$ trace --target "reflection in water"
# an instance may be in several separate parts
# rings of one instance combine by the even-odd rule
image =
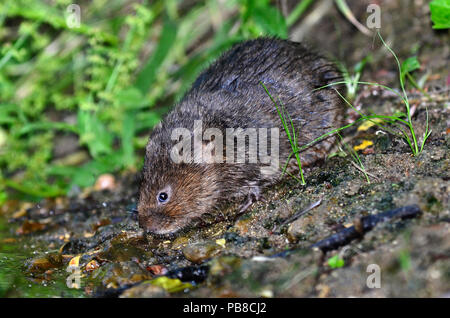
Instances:
[[[31,242],[32,236],[25,236],[17,237],[11,229],[4,218],[0,217],[0,297],[83,297],[84,293],[83,289],[69,289],[66,285],[66,279],[69,274],[66,271],[64,266],[58,268],[54,268],[46,273],[34,273],[28,270],[31,263],[30,261],[40,257],[47,258],[44,252],[46,250],[45,246],[38,246]]]

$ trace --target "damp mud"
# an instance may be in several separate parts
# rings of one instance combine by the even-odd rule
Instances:
[[[33,202],[8,201],[0,208],[0,296],[11,297],[450,297],[450,165],[449,68],[450,44],[447,32],[432,31],[425,6],[412,5],[410,1],[400,1],[394,4],[385,1],[389,14],[383,15],[383,34],[401,59],[417,54],[422,68],[413,74],[418,78],[429,71],[425,94],[411,87],[407,91],[413,113],[412,119],[417,136],[421,139],[428,123],[432,132],[420,154],[413,157],[410,147],[404,140],[375,126],[368,127],[357,124],[342,132],[343,142],[357,152],[368,178],[344,148],[335,147],[325,162],[305,171],[306,186],[290,178],[263,193],[266,201],[254,203],[243,215],[235,216],[239,205],[231,205],[222,210],[224,218],[208,220],[204,226],[187,231],[172,239],[162,239],[146,234],[139,228],[135,212],[138,189],[137,172],[127,172],[114,176],[114,185],[107,190],[87,189],[73,192],[70,196]],[[395,62],[381,45],[352,28],[336,10],[331,10],[308,41],[330,52],[348,65],[354,65],[370,51],[375,57],[363,73],[362,80],[377,82],[398,89],[398,73]],[[400,98],[376,87],[360,87],[354,103],[361,111],[388,115],[405,109]],[[390,218],[377,223],[368,231],[357,227],[362,218],[406,206],[416,206],[421,212],[410,218]],[[359,235],[325,252],[313,245],[353,226]],[[357,17],[364,16],[366,4],[362,2],[354,12]],[[337,36],[329,30],[336,25],[345,26]],[[350,108],[347,114],[348,121],[358,117]],[[324,43],[314,43],[315,39],[329,39]]]

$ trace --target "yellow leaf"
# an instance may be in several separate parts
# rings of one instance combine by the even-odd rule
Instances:
[[[273,291],[269,289],[265,289],[260,292],[260,296],[266,298],[273,298],[274,296]]]
[[[215,241],[217,245],[219,245],[224,248],[225,248],[226,240],[223,238],[219,239],[218,239]]]
[[[359,145],[353,147],[353,148],[355,151],[362,150],[374,144],[373,143],[373,142],[369,140],[363,140],[363,142]]]
[[[74,257],[70,260],[69,265],[70,266],[78,267],[79,265],[80,256],[76,256]]]
[[[169,278],[165,276],[161,276],[150,281],[151,284],[157,286],[161,287],[170,293],[172,293],[182,291],[186,289],[186,288],[190,289],[194,287],[189,283],[184,283],[178,279],[175,279]]]
[[[22,209],[16,212],[12,215],[12,218],[19,218],[26,215],[26,210],[24,209]]]
[[[383,121],[382,119],[378,118],[373,118],[375,119],[367,120],[357,128],[357,131],[365,131],[369,129],[371,127],[377,124],[378,123],[382,123]]]

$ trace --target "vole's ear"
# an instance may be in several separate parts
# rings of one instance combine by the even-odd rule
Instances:
[[[162,121],[158,121],[160,122],[156,125],[155,125],[153,129],[158,129],[162,128]]]
[[[146,147],[146,152],[149,153],[153,152],[158,146],[154,140],[149,140]]]
[[[155,139],[150,139],[147,144],[146,149],[147,152],[151,151],[157,147],[160,146],[153,140]],[[154,125],[153,131],[157,129],[161,129],[162,127],[162,121],[160,121],[155,127]]]

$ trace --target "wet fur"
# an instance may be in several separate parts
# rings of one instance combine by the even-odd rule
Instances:
[[[274,105],[259,82],[264,84],[275,99],[280,100],[292,119],[299,134],[299,144],[302,145],[342,125],[343,103],[333,88],[313,90],[340,78],[335,66],[298,43],[276,39],[263,38],[239,43],[228,51],[199,76],[187,94],[152,132],[147,145],[138,206],[140,226],[152,233],[163,235],[170,235],[189,226],[206,213],[214,213],[226,202],[232,200],[244,200],[252,190],[258,191],[279,181],[282,173],[271,176],[261,175],[260,164],[205,164],[187,163],[177,164],[171,161],[169,153],[175,143],[171,138],[173,128],[183,127],[192,131],[194,120],[203,120],[203,131],[209,127],[220,128],[225,138],[225,128],[246,128],[279,127],[280,135],[280,165],[284,164],[292,150]],[[325,158],[334,141],[334,137],[330,137],[301,152],[302,166],[307,166]],[[155,202],[158,191],[170,184],[173,194],[169,203],[161,207]],[[289,167],[295,169],[295,163]]]

